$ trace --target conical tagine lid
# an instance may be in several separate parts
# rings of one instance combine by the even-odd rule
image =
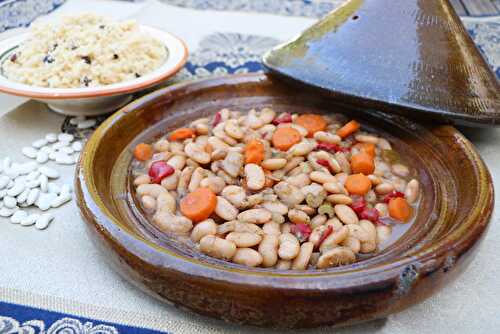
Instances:
[[[498,80],[476,47],[450,4],[447,0],[351,0],[308,29],[297,38],[268,52],[263,59],[265,66],[272,72],[318,88],[347,102],[396,113],[401,113],[413,118],[424,118],[470,125],[491,125],[500,124],[500,92]]]

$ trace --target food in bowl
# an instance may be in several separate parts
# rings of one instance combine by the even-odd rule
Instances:
[[[244,113],[223,109],[210,118],[201,118],[184,127],[175,130],[151,144],[141,143],[134,147],[132,169],[135,194],[153,225],[165,233],[176,235],[179,241],[186,241],[209,256],[247,266],[296,270],[321,269],[353,263],[364,255],[376,252],[391,238],[393,227],[409,225],[417,212],[420,194],[420,184],[387,139],[361,130],[358,122],[354,120],[347,122],[339,115],[302,114],[276,113],[271,107]]]
[[[11,80],[32,86],[58,88],[69,88],[103,86],[135,79],[153,71],[161,66],[167,59],[167,51],[164,45],[157,39],[141,31],[136,21],[117,22],[105,17],[92,14],[81,14],[62,18],[61,22],[51,23],[36,22],[32,25],[30,36],[22,43],[12,53],[2,64],[2,71],[4,76]]]

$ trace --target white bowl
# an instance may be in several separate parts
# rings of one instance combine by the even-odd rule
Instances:
[[[48,104],[49,108],[59,113],[74,116],[93,116],[108,113],[118,109],[127,103],[132,99],[132,93],[139,91],[154,85],[176,74],[186,63],[188,51],[184,42],[171,34],[158,29],[141,25],[140,29],[164,43],[168,53],[165,63],[155,70],[136,79],[108,85],[95,87],[71,88],[52,88],[32,86],[10,80],[0,72],[0,92],[31,98]],[[28,33],[24,33],[4,40],[0,42],[0,66],[6,61],[23,40],[27,39]]]

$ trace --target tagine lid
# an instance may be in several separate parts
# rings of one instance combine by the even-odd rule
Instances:
[[[366,108],[375,108],[390,112],[401,113],[410,117],[437,120],[475,126],[484,126],[500,124],[500,88],[498,80],[468,34],[448,0],[397,0],[350,0],[305,31],[298,37],[269,51],[264,55],[263,63],[271,72],[319,89],[323,92],[336,95],[347,102],[358,104]]]

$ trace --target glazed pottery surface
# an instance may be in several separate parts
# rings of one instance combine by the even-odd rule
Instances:
[[[364,107],[372,107],[393,113],[401,113],[413,119],[423,118],[476,126],[496,125],[500,123],[500,86],[497,79],[473,42],[448,0],[350,0],[294,39],[268,52],[262,60],[268,69],[285,77],[319,88],[323,92],[335,95]]]
[[[365,112],[334,99],[311,94],[284,84],[275,78],[255,74],[234,76],[205,80],[164,88],[131,103],[105,121],[87,143],[78,166],[75,187],[80,211],[96,244],[104,252],[111,265],[131,282],[157,298],[198,313],[237,323],[262,326],[295,328],[325,325],[344,325],[384,317],[425,299],[459,274],[472,259],[472,254],[488,224],[492,210],[493,190],[489,172],[473,147],[454,127],[444,126],[426,128],[401,116],[384,114],[377,111]],[[415,222],[403,236],[378,254],[354,264],[325,270],[291,271],[245,267],[209,257],[173,241],[149,223],[131,192],[131,150],[138,142],[147,141],[200,117],[210,115],[222,108],[245,111],[266,106],[282,111],[294,112],[343,113],[360,121],[365,129],[383,134],[417,171],[423,187],[423,198]]]

